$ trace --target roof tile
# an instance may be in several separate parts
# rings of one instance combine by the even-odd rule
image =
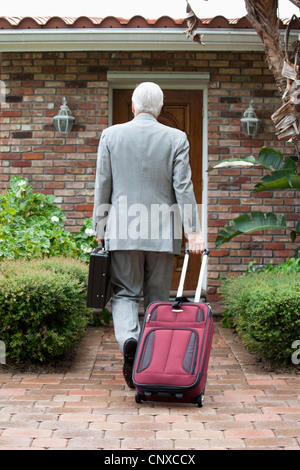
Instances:
[[[108,16],[104,18],[96,17],[61,17],[57,16],[35,17],[0,17],[0,29],[24,29],[67,28],[147,28],[151,27],[158,28],[187,28],[186,19],[174,19],[168,16],[163,16],[157,19],[149,19],[138,15],[128,19],[112,16]],[[228,19],[222,16],[216,16],[213,18],[206,18],[200,19],[199,28],[226,28],[247,29],[252,27],[247,18],[247,17]],[[290,19],[280,20],[280,28],[284,28],[289,23]]]

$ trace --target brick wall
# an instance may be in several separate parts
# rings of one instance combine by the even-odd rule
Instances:
[[[92,216],[94,179],[97,148],[101,132],[108,124],[108,85],[106,79],[106,70],[209,72],[211,79],[208,96],[208,123],[209,167],[222,159],[237,155],[257,155],[263,145],[283,150],[285,154],[294,155],[293,144],[284,144],[277,141],[270,115],[281,105],[272,75],[268,70],[263,52],[208,52],[195,46],[195,52],[88,52],[2,53],[1,80],[5,82],[7,96],[1,111],[1,147],[0,190],[4,190],[13,174],[25,175],[37,191],[55,194],[67,217],[66,228],[71,231],[77,231],[85,218]],[[239,238],[218,250],[214,250],[214,241],[218,230],[234,217],[251,210],[275,211],[286,214],[291,226],[299,215],[299,200],[293,192],[253,194],[252,188],[261,175],[261,170],[228,170],[210,172],[208,182],[208,242],[212,251],[209,264],[208,285],[210,300],[216,300],[219,275],[223,273],[244,271],[250,260],[255,259],[259,265],[268,261],[279,262],[293,254],[294,245],[290,244],[285,233],[264,233]],[[56,133],[53,124],[53,117],[58,112],[63,96],[67,97],[69,106],[77,121],[72,131],[66,136]],[[242,133],[240,120],[251,99],[254,100],[255,109],[262,120],[261,132],[254,138],[247,137]]]
[[[6,187],[11,174],[21,174],[28,178],[33,187],[40,192],[57,195],[56,203],[60,204],[66,215],[66,229],[77,232],[84,219],[92,216],[95,162],[101,130],[108,126],[108,91],[105,71],[97,54],[53,52],[55,53],[16,53],[2,54],[1,78],[7,89],[6,104],[2,106],[1,119],[2,150],[1,157],[1,188]],[[76,122],[71,132],[65,136],[56,132],[53,123],[53,118],[58,112],[65,95]]]

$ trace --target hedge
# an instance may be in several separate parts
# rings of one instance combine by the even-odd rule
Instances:
[[[7,357],[19,362],[29,358],[35,361],[43,362],[62,355],[76,344],[85,332],[89,319],[90,312],[86,307],[86,288],[88,273],[88,267],[86,263],[74,259],[59,257],[61,258],[38,259],[28,261],[24,260],[3,260],[0,264],[0,340],[5,343]]]
[[[221,288],[222,297],[226,307],[226,311],[246,347],[252,352],[258,355],[261,359],[266,360],[277,366],[290,364],[294,350],[292,346],[294,342],[300,340],[300,272],[295,272],[291,274],[285,273],[280,270],[268,272],[259,272],[228,278],[222,283]]]

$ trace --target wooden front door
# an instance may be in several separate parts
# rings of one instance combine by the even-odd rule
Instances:
[[[190,145],[190,161],[192,172],[192,178],[197,204],[202,204],[202,110],[203,106],[202,97],[202,91],[194,90],[190,91],[186,90],[164,90],[164,106],[161,114],[157,120],[163,124],[182,130],[187,134]],[[113,96],[113,124],[118,124],[126,122],[133,119],[131,104],[131,99],[133,90],[121,89],[115,89]],[[196,255],[191,255],[188,268],[185,285],[185,290],[195,290],[198,278],[201,262],[201,257]],[[174,268],[171,289],[176,291],[178,286],[183,262],[185,243],[185,238],[182,244],[182,251],[181,255],[175,258]]]

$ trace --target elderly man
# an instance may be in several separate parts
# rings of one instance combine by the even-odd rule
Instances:
[[[113,291],[111,302],[115,335],[124,358],[123,372],[127,385],[133,389],[132,376],[133,362],[140,330],[138,315],[140,301],[143,295],[145,307],[153,301],[168,301],[175,255],[180,253],[182,238],[181,229],[183,225],[191,253],[201,254],[204,250],[204,241],[201,233],[191,176],[189,161],[189,145],[186,134],[179,130],[160,124],[157,120],[163,105],[163,93],[159,86],[153,83],[147,82],[139,85],[135,90],[132,97],[132,110],[135,117],[132,121],[105,129],[102,133],[99,146],[96,175],[94,207],[94,227],[99,243],[105,238],[105,247],[111,252],[111,261],[110,272]]]

